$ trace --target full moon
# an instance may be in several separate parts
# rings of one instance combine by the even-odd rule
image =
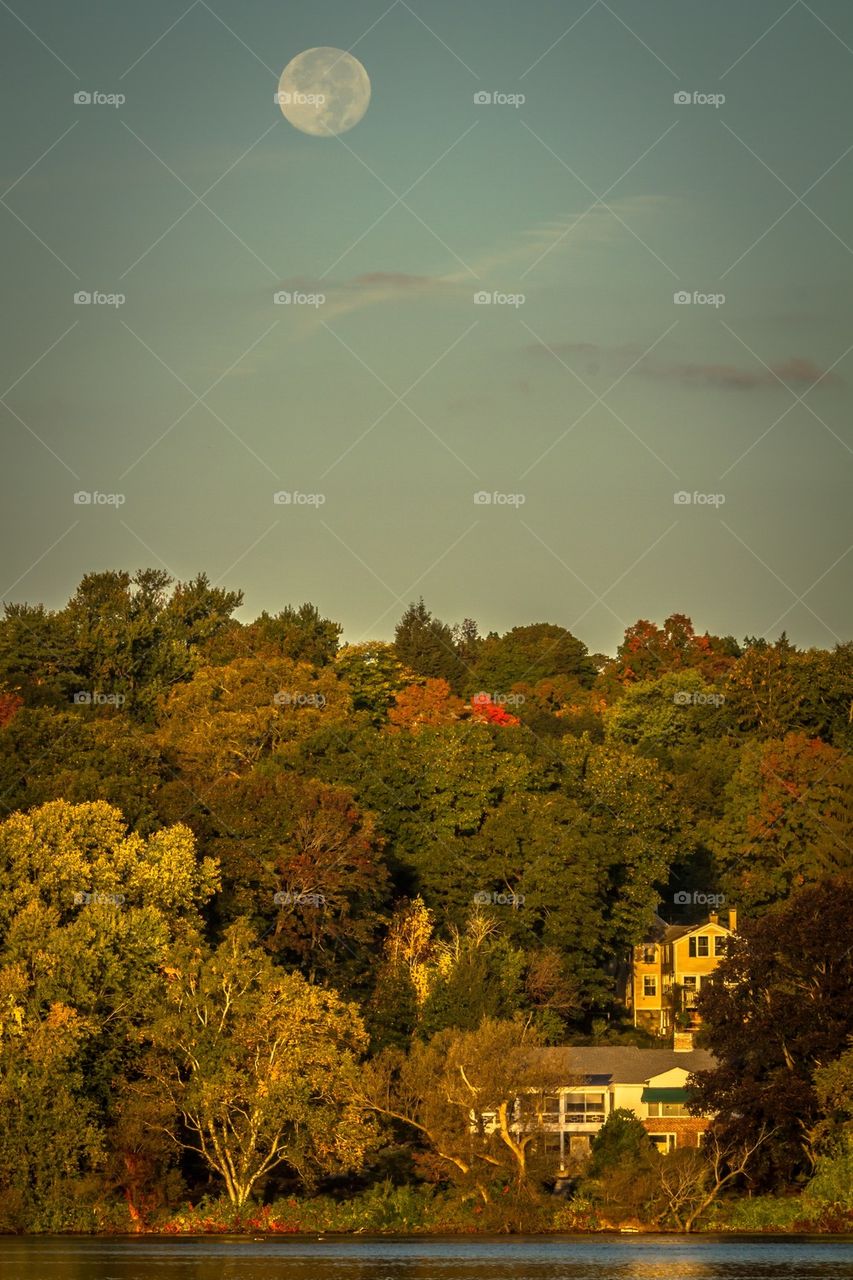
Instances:
[[[350,130],[364,117],[370,101],[371,87],[369,76],[360,61],[347,52],[333,47],[316,47],[301,52],[288,63],[281,75],[276,98],[286,119],[301,132],[316,136],[334,136]]]

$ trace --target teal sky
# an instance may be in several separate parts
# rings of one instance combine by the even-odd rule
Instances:
[[[715,633],[789,635],[801,646],[851,637],[851,386],[853,375],[853,9],[848,0],[506,0],[314,0],[306,6],[261,0],[128,1],[17,0],[0,6],[0,36],[7,54],[2,100],[4,337],[0,351],[4,599],[62,604],[86,570],[161,564],[179,578],[203,570],[223,585],[245,589],[244,617],[308,599],[344,624],[347,640],[389,636],[407,601],[419,595],[446,621],[475,617],[484,631],[542,619],[567,625],[594,650],[614,651],[626,624],[679,611]],[[313,138],[294,129],[272,99],[282,67],[303,50],[325,45],[352,51],[369,73],[373,94],[365,119],[341,137]],[[74,304],[75,292],[125,295],[123,306]],[[275,305],[276,291],[324,295],[322,305]],[[74,103],[78,92],[125,96],[123,105]],[[674,303],[678,292],[725,296],[722,305]],[[474,303],[479,292],[525,297],[521,305]],[[322,503],[273,503],[279,491],[322,496]],[[74,503],[76,492],[121,495],[122,503]],[[525,96],[522,105],[474,102],[481,93]]]

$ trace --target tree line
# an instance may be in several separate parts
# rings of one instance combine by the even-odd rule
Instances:
[[[632,1026],[620,999],[626,957],[661,910],[670,921],[698,919],[710,894],[740,909],[743,934],[701,1001],[718,1071],[696,1082],[697,1104],[716,1111],[720,1186],[745,1150],[755,1188],[799,1187],[845,1151],[850,1060],[853,645],[801,651],[788,641],[699,635],[684,615],[629,626],[614,657],[594,653],[561,625],[541,622],[483,636],[472,619],[447,624],[417,600],[398,621],[393,642],[341,643],[342,628],[311,603],[238,622],[243,594],[146,570],[87,574],[64,609],[9,604],[0,625],[0,1071],[0,1228],[43,1229],[157,1218],[190,1194],[223,1192],[237,1208],[290,1191],[356,1190],[388,1177],[396,1185],[450,1186],[488,1206],[498,1182],[532,1194],[545,1176],[535,1118],[521,1136],[511,1108],[520,1088],[533,1100],[555,1086],[536,1067],[541,1046],[578,1043],[656,1043]],[[688,1215],[715,1182],[707,1159],[698,1170],[654,1172],[654,1203],[675,1222],[668,1187]],[[589,1187],[601,1197],[603,1157]],[[492,1116],[472,1132],[471,1113]]]

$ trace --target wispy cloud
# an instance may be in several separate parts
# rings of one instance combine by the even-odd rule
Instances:
[[[689,388],[713,388],[725,390],[746,391],[779,386],[780,382],[792,389],[809,387],[820,383],[824,386],[844,386],[843,379],[836,373],[827,371],[810,358],[802,356],[789,356],[767,367],[745,367],[721,362],[665,361],[652,356],[636,361],[642,348],[627,345],[610,347],[588,342],[557,342],[548,344],[532,343],[525,348],[529,354],[558,356],[568,364],[575,364],[580,372],[592,376],[600,372],[617,377],[634,363],[631,375],[678,383]]]
[[[295,278],[280,282],[281,290],[323,294],[325,302],[319,310],[305,309],[302,315],[304,332],[319,326],[320,319],[330,323],[342,316],[374,307],[415,301],[470,300],[474,291],[485,286],[510,290],[518,283],[520,272],[534,264],[547,251],[565,255],[582,245],[610,243],[627,235],[619,220],[637,220],[660,207],[661,197],[643,196],[612,202],[609,208],[597,206],[538,223],[517,233],[502,244],[497,244],[470,258],[473,273],[459,270],[443,274],[414,274],[391,270],[375,270],[344,280]],[[535,285],[535,277],[531,275],[526,291]],[[549,270],[553,272],[553,255],[549,253]]]

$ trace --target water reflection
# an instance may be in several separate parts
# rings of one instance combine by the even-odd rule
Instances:
[[[317,1240],[279,1238],[260,1242],[236,1238],[90,1239],[48,1237],[12,1238],[0,1238],[0,1273],[4,1280],[213,1280],[853,1280],[853,1246],[846,1240],[723,1238],[686,1240],[678,1237],[606,1238],[532,1238]]]

